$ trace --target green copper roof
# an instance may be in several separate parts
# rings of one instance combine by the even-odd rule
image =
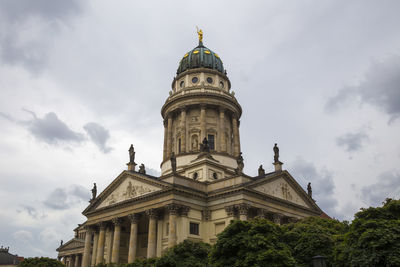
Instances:
[[[204,68],[208,68],[216,70],[224,74],[224,70],[222,61],[217,54],[212,51],[204,46],[202,42],[199,42],[199,45],[192,50],[185,54],[180,63],[177,72],[179,74],[189,69]]]

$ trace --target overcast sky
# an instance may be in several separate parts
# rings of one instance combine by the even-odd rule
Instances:
[[[168,95],[179,62],[185,53],[197,45],[196,25],[203,29],[205,45],[221,56],[237,98],[243,109],[240,127],[246,174],[256,175],[258,166],[262,163],[267,172],[273,170],[273,144],[278,143],[283,165],[304,188],[311,181],[315,199],[322,209],[333,217],[350,220],[360,207],[379,205],[387,197],[400,198],[400,1],[178,1],[128,1],[0,0],[0,245],[10,246],[10,252],[25,256],[55,256],[60,240],[68,241],[73,235],[72,229],[86,220],[80,213],[88,204],[91,186],[96,181],[99,193],[125,168],[130,144],[135,146],[137,163],[144,163],[150,173],[157,175],[162,158],[163,126],[160,109]]]

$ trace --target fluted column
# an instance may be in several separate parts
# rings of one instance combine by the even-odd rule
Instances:
[[[131,222],[130,233],[129,245],[128,256],[128,263],[133,263],[136,257],[137,245],[138,225],[138,223],[140,218],[139,214],[132,214],[128,216]]]
[[[121,226],[121,219],[119,218],[114,218],[112,221],[114,225],[114,233],[113,240],[112,255],[111,262],[114,263],[119,263],[120,244]]]
[[[181,108],[181,126],[180,124],[181,130],[181,152],[185,153],[186,151],[186,107],[182,107],[184,108]]]
[[[166,119],[165,118],[163,123],[164,125],[164,139],[163,156],[163,160],[166,160],[167,158],[167,149],[168,131],[167,124],[168,124]]]
[[[102,223],[99,223],[99,230],[100,228],[98,244],[97,249],[96,264],[104,263],[103,262],[104,258],[104,254],[105,236],[106,225],[103,221]]]
[[[238,205],[239,215],[239,219],[243,221],[246,221],[248,218],[248,214],[250,207],[250,205],[243,203]]]
[[[220,108],[219,111],[219,135],[218,133],[219,138],[218,147],[217,145],[218,152],[225,152],[227,151],[225,139],[225,110],[222,108]]]
[[[106,259],[106,263],[111,263],[112,256],[112,252],[113,236],[113,230],[111,225],[110,224],[107,228],[107,244]]]
[[[80,265],[79,264],[80,258],[79,254],[76,254],[75,256],[74,263],[75,261],[74,267],[79,267]]]
[[[75,265],[75,255],[71,255],[70,258],[69,266],[74,267]]]
[[[176,226],[177,222],[177,216],[179,208],[179,206],[174,204],[170,204],[166,206],[166,207],[169,213],[169,230],[168,247],[172,247],[176,245],[177,243]]]
[[[233,115],[232,118],[233,133],[234,151],[234,156],[239,156],[240,152],[239,129],[238,122],[239,124],[238,119],[236,115]]]
[[[169,114],[168,116],[167,129],[167,158],[170,158],[172,153],[172,115]]]
[[[91,265],[91,266],[95,266],[96,259],[97,253],[97,248],[98,244],[99,234],[96,229],[95,233],[94,234],[94,238],[92,250]]]
[[[206,105],[201,105],[200,116],[200,131],[201,129],[200,135],[200,139],[199,141],[200,143],[203,142],[203,141],[206,136]]]
[[[86,226],[85,241],[84,251],[82,263],[82,267],[89,267],[91,251],[91,243],[92,233],[92,229],[90,226]]]
[[[147,256],[147,258],[151,258],[156,257],[156,249],[157,233],[156,229],[157,221],[157,213],[155,209],[149,209],[151,210],[146,210],[146,214],[148,215],[149,219],[148,241]]]

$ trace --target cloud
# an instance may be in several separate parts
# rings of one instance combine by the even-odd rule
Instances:
[[[347,133],[341,136],[336,139],[336,144],[341,147],[345,147],[344,148],[347,152],[351,152],[360,150],[362,148],[364,140],[368,140],[368,135],[361,131],[357,133]]]
[[[0,58],[3,63],[10,64],[22,64],[30,70],[35,72],[43,68],[47,58],[48,51],[56,39],[56,36],[63,27],[67,20],[77,14],[82,10],[82,1],[63,1],[41,0],[34,1],[26,0],[17,1],[11,0],[0,1],[0,30],[2,33],[0,36]]]
[[[335,209],[338,203],[334,195],[334,191],[335,187],[332,174],[326,170],[317,171],[317,170],[313,163],[307,162],[301,158],[297,158],[295,162],[291,166],[291,171],[295,177],[297,177],[305,183],[311,182],[313,191],[313,199],[315,199],[320,208],[325,211],[328,215],[333,216],[337,216],[337,213]]]
[[[36,208],[29,205],[22,205],[20,206],[24,209],[21,211],[22,210],[17,210],[18,213],[20,213],[24,211],[32,218],[35,219],[42,219],[46,217],[47,216],[44,212],[40,213]]]
[[[379,205],[387,198],[393,198],[397,199],[400,198],[400,172],[384,172],[379,177],[378,182],[367,186],[362,187],[361,192],[361,198],[369,205],[375,206]]]
[[[101,125],[93,122],[89,122],[91,123],[88,123],[83,127],[89,136],[91,140],[95,143],[102,152],[106,153],[111,152],[112,148],[107,146],[106,143],[110,137],[109,131]]]
[[[367,70],[362,81],[360,81],[358,85],[340,90],[336,95],[328,100],[325,106],[326,110],[335,110],[346,103],[353,101],[355,98],[359,98],[362,103],[367,103],[376,106],[390,116],[390,122],[394,120],[400,116],[400,56],[397,54],[380,61],[374,61]]]
[[[24,242],[31,241],[33,238],[33,236],[31,232],[24,230],[21,230],[14,232],[12,235],[14,239],[16,239],[17,242]]]
[[[78,203],[88,201],[90,198],[90,191],[86,188],[79,185],[74,184],[67,188],[57,188],[52,191],[42,203],[49,208],[56,210],[64,210],[68,209],[74,205]]]
[[[66,203],[67,199],[67,194],[65,189],[57,188],[47,197],[47,198],[43,203],[48,207],[52,208],[53,209],[60,209],[58,210],[68,209],[69,207],[70,206]]]
[[[27,122],[27,128],[30,133],[38,140],[42,141],[49,144],[57,144],[61,142],[82,142],[84,139],[83,134],[72,131],[64,122],[60,120],[54,112],[47,113],[43,118],[38,118],[34,112],[27,111],[32,114],[33,118],[32,120]]]

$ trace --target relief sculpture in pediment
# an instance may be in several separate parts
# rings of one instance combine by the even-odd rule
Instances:
[[[160,189],[154,186],[139,182],[132,179],[127,179],[119,186],[98,206],[99,208],[117,203],[123,201],[137,197],[154,192],[160,190]]]

